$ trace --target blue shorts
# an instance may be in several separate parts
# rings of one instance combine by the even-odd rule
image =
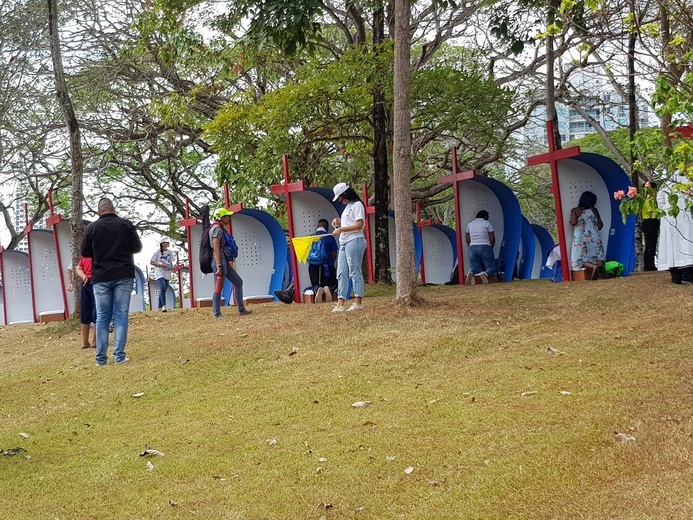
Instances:
[[[87,283],[82,285],[81,292],[80,319],[80,324],[88,324],[95,323],[96,319],[96,313],[92,282],[90,278]]]

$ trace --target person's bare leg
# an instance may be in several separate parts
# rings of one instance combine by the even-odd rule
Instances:
[[[90,348],[91,344],[89,339],[90,331],[90,324],[80,324],[82,343],[82,348],[87,349],[85,348]]]

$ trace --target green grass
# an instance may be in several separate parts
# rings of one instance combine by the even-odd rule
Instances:
[[[685,519],[693,517],[693,395],[690,329],[693,287],[670,285],[665,274],[646,274],[618,280],[564,284],[535,281],[472,287],[427,287],[420,290],[426,304],[410,310],[394,306],[390,288],[369,288],[363,313],[333,315],[325,305],[258,304],[252,316],[215,321],[208,309],[132,315],[126,366],[94,367],[93,351],[81,351],[76,322],[0,328],[0,448],[24,447],[29,458],[0,456],[0,517],[18,519],[123,519],[194,518],[293,519],[314,518],[425,519],[648,518]],[[166,454],[149,460],[138,456],[148,445]],[[632,434],[636,442],[614,443],[614,431]],[[374,403],[367,409],[354,409],[350,404],[363,399]]]

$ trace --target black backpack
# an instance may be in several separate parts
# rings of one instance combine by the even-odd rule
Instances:
[[[211,227],[210,216],[210,209],[208,205],[204,205],[201,211],[202,233],[199,250],[199,264],[201,272],[205,274],[211,274],[213,271],[212,266],[213,252],[209,238],[209,231]]]

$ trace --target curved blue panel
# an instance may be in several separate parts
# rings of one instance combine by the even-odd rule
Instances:
[[[510,188],[501,182],[487,177],[480,176],[476,176],[469,181],[481,183],[490,189],[498,199],[503,211],[503,217],[504,229],[503,242],[500,247],[499,256],[500,269],[504,272],[503,280],[507,282],[512,280],[513,272],[521,237],[522,229],[522,217],[519,202]]]
[[[536,252],[535,247],[534,233],[531,226],[526,218],[523,216],[521,217],[522,223],[521,235],[522,253],[518,270],[518,278],[523,279],[531,279],[533,264]]]
[[[619,208],[620,202],[610,197],[611,219],[614,232],[609,238],[605,259],[618,261],[625,266],[624,276],[631,273],[635,266],[635,234],[636,216],[629,216],[624,225]],[[599,154],[589,153],[582,153],[574,159],[592,167],[600,176],[603,180],[609,193],[621,190],[627,191],[630,181],[628,176],[619,165],[609,158]]]
[[[414,238],[415,256],[415,271],[418,273],[420,269],[420,264],[422,256],[423,247],[421,234],[419,229],[416,223],[412,221],[412,229]],[[395,212],[389,209],[388,213],[390,217],[395,218]]]
[[[270,290],[269,294],[273,294],[275,290],[281,290],[288,260],[286,237],[284,231],[278,221],[271,215],[265,211],[257,209],[243,209],[241,213],[250,215],[260,221],[267,229],[272,239],[274,254],[273,274],[270,283]]]
[[[288,253],[286,237],[283,229],[277,220],[271,215],[265,211],[257,209],[243,208],[240,213],[251,217],[259,221],[268,231],[271,237],[274,254],[273,272],[270,281],[269,294],[273,295],[275,290],[282,290],[283,283],[287,267],[288,259]],[[230,281],[226,278],[222,291],[222,295],[225,299],[226,305],[231,305],[231,295],[232,285]],[[276,297],[274,301],[278,301]]]
[[[135,282],[133,290],[136,295],[138,300],[141,299],[141,308],[146,309],[144,293],[145,293],[144,288],[145,288],[146,280],[145,275],[139,267],[135,266]],[[135,298],[134,294],[131,299]]]
[[[321,187],[310,187],[305,190],[317,193],[328,199],[340,216],[345,206],[345,205],[333,201],[334,195],[333,190]]]
[[[431,224],[431,226],[441,231],[446,235],[450,242],[452,246],[453,256],[453,266],[457,266],[457,258],[458,254],[457,249],[457,240],[455,230],[446,225],[440,224]]]
[[[542,265],[540,273],[540,278],[543,279],[552,277],[552,270],[546,267],[546,262],[549,252],[555,246],[554,241],[549,232],[544,228],[536,224],[530,224],[531,227],[534,234],[537,238],[540,244],[541,249],[540,253],[535,251],[535,254],[541,254],[541,259]]]

